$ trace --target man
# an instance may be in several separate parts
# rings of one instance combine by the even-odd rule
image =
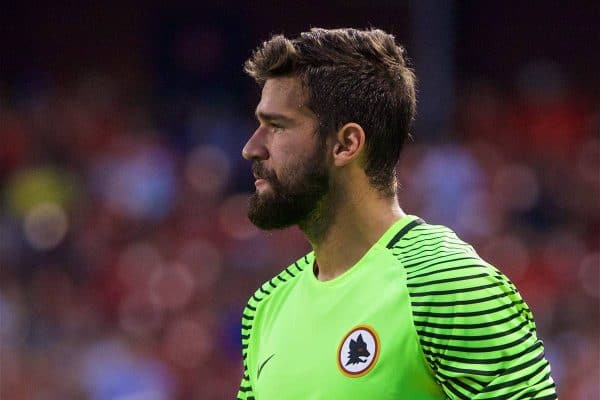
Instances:
[[[262,285],[250,299],[242,315],[242,337],[244,372],[238,399],[414,399],[556,399],[555,389],[541,341],[537,338],[532,314],[508,278],[480,258],[474,250],[446,227],[431,225],[402,211],[397,201],[395,167],[415,113],[414,73],[405,64],[403,49],[395,44],[394,37],[380,30],[314,29],[293,40],[277,35],[257,49],[244,67],[262,88],[262,96],[255,113],[260,124],[243,149],[243,156],[252,162],[256,190],[249,204],[249,219],[261,229],[278,229],[298,224],[314,250]]]

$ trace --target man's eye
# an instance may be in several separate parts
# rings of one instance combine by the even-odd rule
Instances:
[[[274,131],[278,131],[283,130],[283,127],[281,125],[275,124],[271,124],[271,126]]]

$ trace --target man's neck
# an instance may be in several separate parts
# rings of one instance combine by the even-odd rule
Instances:
[[[367,190],[361,197],[355,196],[349,199],[339,199],[327,198],[321,208],[318,216],[300,227],[308,238],[315,253],[315,258],[318,279],[322,281],[331,280],[342,274],[356,264],[364,255],[394,223],[405,215],[398,203],[396,197],[384,198],[378,194]]]

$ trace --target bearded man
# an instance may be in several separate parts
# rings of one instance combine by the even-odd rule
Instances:
[[[446,227],[428,224],[416,216],[404,214],[397,200],[395,167],[415,114],[415,77],[393,36],[380,30],[313,29],[292,40],[280,35],[260,45],[244,67],[263,89],[256,113],[259,125],[243,148],[243,156],[252,162],[256,191],[250,200],[249,217],[256,226],[267,230],[299,225],[313,250],[261,286],[249,301],[242,315],[242,340],[244,368],[238,399],[270,400],[345,399],[556,399],[556,390],[530,310],[508,278],[478,256],[474,249]]]

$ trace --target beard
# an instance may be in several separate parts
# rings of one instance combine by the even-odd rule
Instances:
[[[252,223],[261,229],[266,230],[280,229],[295,225],[300,225],[311,217],[317,210],[321,201],[329,193],[329,176],[324,152],[317,148],[313,155],[306,160],[283,168],[281,175],[282,179],[278,178],[274,171],[267,170],[259,161],[254,161],[252,167],[254,174],[268,181],[270,188],[261,193],[255,192],[251,197],[249,201],[248,217]]]

